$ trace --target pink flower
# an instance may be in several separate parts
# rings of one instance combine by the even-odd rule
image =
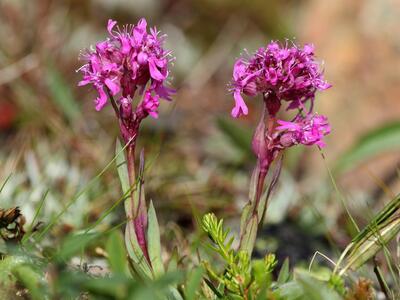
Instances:
[[[156,119],[158,118],[158,112],[157,112],[159,104],[159,95],[155,94],[157,95],[152,96],[151,91],[149,90],[145,92],[142,104],[143,106],[143,110],[152,117]]]
[[[275,128],[280,134],[280,142],[283,147],[289,147],[293,145],[299,144],[308,145],[317,145],[320,147],[324,147],[325,143],[323,140],[324,136],[330,133],[330,127],[328,121],[326,117],[322,115],[310,114],[305,117],[298,117],[295,121],[291,122],[280,120],[276,121],[280,126]]]
[[[95,49],[86,52],[81,56],[88,62],[79,69],[83,74],[83,79],[79,82],[79,86],[90,84],[97,90],[98,96],[95,101],[97,111],[100,110],[107,104],[107,92],[114,96],[121,94],[120,98],[129,98],[133,99],[137,91],[141,94],[149,82],[154,92],[161,98],[169,100],[174,91],[165,86],[169,73],[168,66],[172,59],[170,52],[163,48],[165,36],[160,34],[156,29],[150,29],[150,32],[147,31],[147,23],[145,19],[141,19],[136,26],[132,25],[127,25],[120,29],[117,26],[117,22],[112,20],[108,21],[107,29],[109,34],[109,38],[96,44]]]
[[[304,108],[304,103],[309,100],[313,101],[317,90],[323,91],[331,86],[324,80],[322,70],[316,61],[314,55],[314,47],[310,44],[306,44],[302,49],[295,46],[281,45],[276,42],[272,42],[265,47],[260,48],[256,53],[247,60],[241,58],[237,60],[234,66],[233,71],[232,91],[234,95],[235,102],[235,106],[232,112],[232,117],[238,117],[247,114],[247,107],[243,100],[241,93],[245,94],[249,96],[253,96],[260,94],[264,96],[265,101],[268,101],[268,96],[272,99],[278,99],[280,102],[285,101],[289,102],[289,109],[299,108],[300,109]]]

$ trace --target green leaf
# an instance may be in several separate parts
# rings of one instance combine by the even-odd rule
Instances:
[[[151,278],[153,277],[151,269],[147,261],[137,240],[136,235],[134,228],[133,221],[128,221],[125,231],[125,243],[127,251],[129,256],[132,261],[132,265],[134,273],[138,275],[142,278]],[[127,210],[131,209],[130,204],[129,198],[125,203]]]
[[[167,300],[183,300],[183,298],[179,292],[177,288],[170,286],[168,290],[167,296]]]
[[[18,266],[26,262],[26,259],[20,256],[6,256],[5,258],[0,260],[0,283],[6,285],[10,284],[14,281],[13,280],[12,276],[9,276],[12,270]]]
[[[164,266],[162,261],[161,252],[160,232],[156,214],[153,203],[151,200],[148,211],[148,222],[147,235],[148,251],[151,263],[155,276],[158,277],[164,273]]]
[[[122,274],[126,273],[127,269],[127,258],[123,239],[121,235],[118,231],[113,231],[110,235],[108,239],[106,244],[106,248],[108,256],[108,260],[112,270],[116,273],[120,273]]]
[[[129,278],[121,276],[110,276],[112,277],[102,278],[84,279],[82,283],[84,290],[89,291],[95,295],[103,296],[101,299],[105,296],[110,296],[114,299],[127,299],[128,294],[130,288],[134,288],[138,289],[140,287]]]
[[[283,284],[279,286],[276,292],[280,300],[280,298],[293,300],[300,299],[303,294],[303,290],[300,284],[296,282],[292,281]]]
[[[283,284],[287,282],[288,281],[290,276],[289,267],[289,260],[290,259],[286,258],[280,270],[277,281],[279,284]]]
[[[252,153],[251,149],[252,131],[248,128],[231,120],[227,118],[217,118],[217,125],[221,132],[225,134],[229,139],[235,147],[236,146],[242,152],[244,156],[254,159],[254,155]]]
[[[256,239],[257,232],[258,226],[258,218],[256,214],[254,214],[249,220],[246,224],[241,237],[240,244],[240,249],[241,251],[245,251],[251,256],[254,246]]]
[[[350,243],[343,252],[335,269],[339,268],[343,260],[345,260],[345,265],[341,270],[339,274],[343,274],[348,268],[357,269],[376,254],[392,240],[400,230],[400,195],[398,195],[386,205]]]
[[[400,122],[394,122],[396,123],[387,124],[379,128],[373,130],[361,137],[353,146],[353,147],[343,154],[337,162],[334,168],[335,172],[343,172],[352,168],[358,164],[376,155],[384,152],[393,151],[400,148]]]
[[[179,269],[178,268],[179,257],[177,248],[174,248],[171,255],[170,259],[167,266],[167,271],[169,272],[173,272]]]
[[[185,287],[185,300],[195,300],[196,292],[200,290],[199,289],[202,279],[204,273],[204,269],[200,267],[196,267],[198,268],[193,269],[191,273],[190,274]]]
[[[80,116],[80,109],[76,101],[73,96],[70,86],[64,79],[60,73],[53,65],[49,64],[47,70],[47,83],[52,97],[51,98],[54,102],[62,111],[68,119],[69,121],[73,121]]]
[[[129,179],[127,167],[125,158],[124,153],[124,148],[122,147],[119,139],[117,139],[116,144],[116,148],[115,152],[117,169],[122,190],[125,195],[130,189]]]
[[[296,282],[299,283],[303,290],[303,295],[300,299],[315,300],[322,300],[320,299],[329,300],[338,300],[343,299],[334,290],[330,289],[328,285],[321,282],[311,276],[307,272],[301,271],[295,272]]]
[[[92,233],[87,233],[83,234],[72,234],[66,237],[63,242],[59,249],[59,250],[56,254],[56,259],[60,261],[66,261],[76,254],[81,251],[93,240],[99,236],[98,234]]]
[[[125,244],[127,252],[133,264],[132,266],[136,274],[143,278],[152,278],[152,272],[150,267],[137,240],[135,231],[132,219],[133,219],[133,212],[136,210],[132,206],[132,200],[129,196],[125,201],[124,205],[127,218],[128,219],[125,231]],[[116,145],[116,153],[115,153],[117,168],[122,190],[124,194],[130,194],[130,190],[132,190],[133,196],[136,200],[139,197],[144,197],[144,190],[141,184],[141,181],[137,182],[135,187],[132,189],[129,183],[129,177],[125,157],[123,152],[124,150],[120,142],[117,138]],[[139,174],[139,176],[143,176],[143,174]]]
[[[177,290],[173,286],[178,284],[182,280],[183,276],[182,272],[175,272],[169,273],[163,275],[157,279],[151,282],[146,285],[141,289],[134,292],[129,299],[138,300],[158,299],[162,300],[164,299],[173,300],[182,300],[182,298]]]
[[[15,277],[28,289],[32,298],[32,299],[37,300],[44,299],[43,294],[43,293],[40,288],[40,275],[35,272],[27,265],[19,265],[14,268],[12,272]]]

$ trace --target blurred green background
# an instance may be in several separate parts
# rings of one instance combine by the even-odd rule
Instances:
[[[159,120],[147,119],[142,129],[139,146],[144,147],[149,164],[146,181],[147,199],[153,199],[160,218],[166,248],[179,247],[184,253],[196,225],[194,216],[212,210],[236,229],[241,209],[247,199],[249,177],[255,161],[249,147],[252,131],[259,117],[260,102],[249,98],[250,115],[240,120],[231,120],[230,116],[233,100],[227,89],[234,61],[247,49],[250,53],[272,40],[294,40],[297,44],[314,43],[318,60],[324,61],[326,78],[334,87],[317,95],[316,111],[328,115],[333,130],[324,149],[325,161],[317,148],[296,148],[287,153],[280,183],[270,203],[265,230],[258,243],[258,253],[277,250],[279,258],[289,255],[296,260],[309,260],[316,249],[330,254],[347,243],[354,232],[343,209],[342,199],[361,226],[399,190],[398,176],[400,137],[400,34],[400,6],[397,0],[334,1],[200,0],[96,0],[88,1],[66,0],[0,0],[0,183],[10,178],[0,194],[0,208],[19,205],[28,220],[32,220],[44,194],[48,192],[38,219],[46,224],[113,159],[118,127],[110,107],[96,113],[93,103],[95,92],[89,87],[77,88],[80,74],[74,72],[84,63],[78,60],[80,51],[106,37],[106,23],[110,17],[121,24],[137,22],[142,16],[168,36],[167,47],[173,51],[176,61],[172,69],[173,78],[172,85],[179,90],[172,103],[161,103]],[[54,238],[92,223],[121,196],[121,192],[114,165],[72,204],[52,232]],[[107,227],[120,223],[125,216],[120,206],[100,226]],[[340,193],[333,188],[327,169],[332,171]],[[290,248],[301,243],[304,250]]]

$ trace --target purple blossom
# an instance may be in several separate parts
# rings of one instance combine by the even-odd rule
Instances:
[[[158,114],[157,110],[159,105],[159,95],[157,95],[157,94],[153,96],[151,93],[151,91],[146,91],[144,96],[142,104],[143,106],[143,110],[152,117],[156,119],[158,118]]]
[[[256,53],[247,60],[241,58],[237,60],[234,66],[233,73],[232,91],[235,99],[235,105],[232,111],[232,116],[236,118],[242,115],[247,115],[248,111],[247,107],[242,97],[242,94],[253,96],[260,94],[264,96],[265,101],[270,101],[267,99],[278,99],[279,102],[286,101],[290,103],[287,109],[304,108],[304,103],[309,100],[313,101],[317,90],[323,91],[331,86],[323,79],[323,72],[318,62],[315,61],[313,44],[306,44],[302,49],[294,45],[281,45],[276,42],[272,42],[265,47],[260,48]],[[276,104],[273,104],[274,110],[276,110]]]
[[[159,98],[171,100],[171,95],[176,91],[165,86],[169,73],[168,66],[172,59],[169,51],[163,48],[164,37],[154,28],[147,32],[147,23],[145,19],[141,19],[137,25],[127,25],[119,29],[116,21],[109,20],[107,26],[109,37],[105,40],[97,43],[95,47],[82,55],[86,62],[79,70],[83,73],[83,79],[79,82],[79,86],[92,84],[98,94],[95,103],[96,110],[101,110],[107,103],[109,98],[118,119],[121,136],[126,145],[126,159],[130,186],[135,185],[135,148],[141,122],[149,115],[154,118],[158,117]],[[150,266],[151,264],[146,242],[147,216],[145,200],[141,195],[136,199],[132,191],[131,195],[132,207],[138,207],[133,222],[137,241]],[[135,95],[142,95],[141,99],[135,104]],[[132,213],[128,212],[128,216]]]
[[[280,125],[274,129],[280,133],[279,138],[280,144],[284,147],[289,147],[293,145],[299,144],[308,145],[317,145],[324,148],[325,144],[323,140],[324,136],[330,133],[330,127],[326,116],[314,114],[309,114],[305,117],[298,117],[295,121],[291,122],[280,120],[276,121]]]
[[[112,20],[108,21],[107,29],[109,34],[109,38],[96,44],[95,48],[86,52],[81,56],[88,62],[79,69],[83,74],[83,79],[79,82],[79,86],[90,84],[97,90],[98,96],[95,100],[95,104],[96,110],[100,110],[107,104],[108,94],[115,96],[122,94],[117,98],[117,102],[123,98],[127,98],[134,99],[137,90],[140,95],[146,90],[146,86],[149,85],[147,89],[152,91],[158,96],[151,98],[158,103],[151,106],[157,110],[159,97],[169,100],[175,91],[165,86],[169,74],[168,65],[172,60],[170,52],[164,49],[163,46],[165,35],[161,35],[155,28],[147,32],[147,23],[145,19],[141,19],[137,25],[126,25],[121,29],[116,26],[117,22]],[[152,110],[151,115],[156,115],[156,111]]]

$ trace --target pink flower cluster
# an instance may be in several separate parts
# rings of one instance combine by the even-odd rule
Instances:
[[[160,97],[170,101],[170,96],[174,91],[164,85],[169,75],[168,64],[172,60],[170,52],[163,49],[164,35],[160,35],[156,29],[150,29],[150,33],[147,32],[147,24],[145,19],[141,19],[137,25],[128,25],[123,27],[122,30],[116,27],[116,21],[109,20],[107,28],[109,33],[109,38],[96,44],[95,48],[81,55],[88,62],[79,69],[83,74],[83,80],[79,82],[80,86],[92,84],[98,93],[95,103],[96,110],[101,110],[107,103],[108,96],[117,96],[116,101],[118,105],[131,103],[137,91],[140,95],[144,94],[142,102],[138,105],[138,109],[145,113],[145,116],[149,115],[156,118]]]
[[[249,96],[255,96],[259,94],[269,97],[272,103],[271,107],[275,107],[270,113],[276,112],[279,108],[282,101],[289,101],[288,109],[300,108],[304,108],[304,103],[308,100],[313,101],[317,90],[325,90],[331,86],[323,78],[323,73],[319,65],[315,60],[314,55],[314,47],[311,45],[306,45],[301,49],[294,45],[290,47],[288,45],[284,46],[272,41],[268,46],[260,48],[248,61],[242,58],[237,60],[234,66],[233,75],[232,89],[235,101],[235,105],[232,111],[232,116],[237,117],[248,114],[248,109],[242,97],[242,93]]]
[[[264,116],[260,122],[253,139],[253,149],[259,158],[265,160],[265,164],[269,164],[280,150],[297,144],[325,146],[323,138],[331,131],[326,117],[313,113],[313,104],[316,91],[322,91],[332,86],[324,80],[322,71],[314,56],[314,47],[306,44],[302,49],[294,45],[289,47],[286,43],[285,47],[272,41],[268,46],[260,48],[248,61],[241,58],[236,61],[233,71],[232,91],[235,99],[235,105],[232,111],[232,117],[237,117],[248,114],[248,109],[243,99],[242,94],[250,96],[263,95],[265,110],[270,123],[267,129]],[[284,101],[288,102],[288,109],[297,109],[298,113],[292,121],[277,120],[276,116]],[[309,110],[305,106],[307,100],[311,102]]]
[[[291,122],[280,120],[276,121],[280,125],[274,129],[277,130],[280,142],[283,147],[289,147],[293,145],[299,144],[308,145],[317,145],[324,148],[325,144],[322,138],[326,135],[330,133],[330,127],[328,121],[326,117],[322,115],[310,114],[305,117],[298,116],[295,121]]]

